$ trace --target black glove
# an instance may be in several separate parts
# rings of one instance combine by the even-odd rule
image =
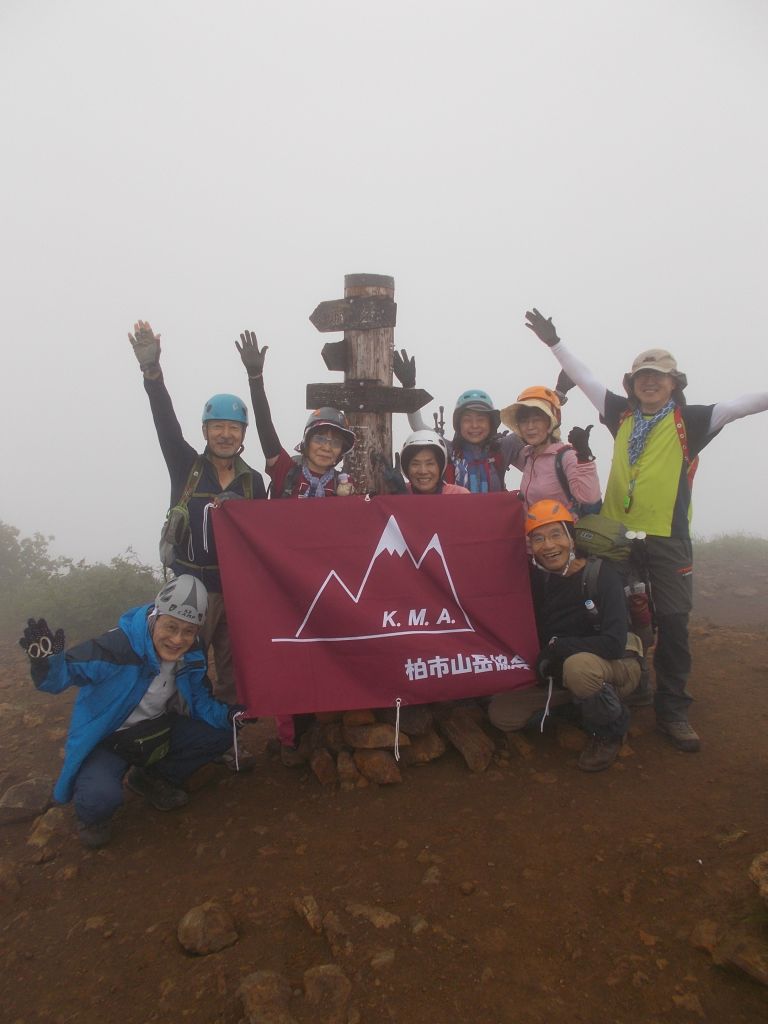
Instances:
[[[407,493],[406,483],[403,476],[400,464],[400,458],[399,454],[395,454],[395,463],[394,468],[389,462],[381,453],[375,452],[371,452],[371,463],[373,467],[381,470],[384,483],[387,489],[387,493],[394,494],[403,494]]]
[[[556,655],[550,643],[541,649],[536,659],[535,670],[539,681],[545,684],[549,684],[549,679],[552,678],[554,685],[562,685],[562,659]]]
[[[244,714],[247,710],[246,706],[237,704],[228,706],[228,720],[230,724],[236,723],[238,729],[242,727],[245,723]]]
[[[589,435],[594,426],[590,424],[587,428],[573,427],[568,435],[568,443],[571,444],[576,452],[578,461],[582,463],[594,461],[594,456],[589,446]]]
[[[555,387],[555,391],[560,401],[561,407],[568,402],[567,392],[576,386],[565,370],[560,370]]]
[[[552,322],[552,318],[546,318],[534,307],[532,311],[526,311],[526,326],[534,332],[540,340],[550,347],[552,347],[560,341],[555,328]]]
[[[268,349],[266,345],[259,349],[255,332],[247,330],[240,334],[240,343],[234,341],[249,376],[257,378],[262,376],[264,367],[265,356]]]
[[[415,357],[411,356],[409,359],[406,349],[402,349],[400,353],[395,350],[393,358],[393,373],[396,378],[404,388],[414,388],[416,384],[416,376]]]
[[[213,497],[213,504],[215,507],[219,507],[224,503],[231,500],[243,500],[244,496],[231,491],[224,491]]]
[[[38,661],[62,652],[65,646],[65,635],[63,629],[59,629],[53,634],[44,618],[36,620],[30,617],[24,630],[23,636],[19,639],[19,643],[32,661]]]

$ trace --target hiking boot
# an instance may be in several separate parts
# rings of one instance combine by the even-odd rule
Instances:
[[[701,744],[699,736],[686,720],[675,721],[657,720],[656,724],[657,730],[664,734],[677,749],[683,752],[699,752]]]
[[[131,790],[145,798],[152,806],[161,811],[168,811],[179,808],[187,804],[189,800],[188,794],[184,790],[174,786],[170,783],[158,776],[150,776],[143,769],[133,766],[126,776],[126,784]]]
[[[89,849],[98,849],[108,844],[111,838],[110,820],[107,820],[89,825],[87,825],[81,821],[77,822],[78,836],[80,841],[83,846]]]
[[[242,773],[252,771],[256,765],[256,756],[242,745],[238,744],[236,759],[234,746],[216,759],[215,763],[224,765],[229,770],[234,773]]]
[[[623,742],[623,737],[613,738],[604,738],[594,735],[589,738],[587,745],[582,751],[578,760],[579,769],[590,772],[597,772],[609,768],[617,758]]]

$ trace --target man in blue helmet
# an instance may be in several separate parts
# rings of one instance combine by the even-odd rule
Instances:
[[[247,407],[241,399],[232,394],[216,394],[205,403],[202,419],[202,431],[206,444],[201,456],[184,438],[164,382],[160,362],[160,336],[155,334],[148,322],[138,320],[129,339],[142,372],[160,445],[171,479],[171,509],[185,507],[184,528],[176,539],[169,565],[175,575],[189,574],[201,580],[208,591],[208,611],[200,637],[204,651],[212,646],[216,668],[215,696],[226,703],[235,703],[236,693],[229,637],[210,511],[227,498],[267,498],[262,476],[240,458],[248,419]]]

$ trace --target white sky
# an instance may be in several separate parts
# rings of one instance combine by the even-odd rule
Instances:
[[[248,326],[270,345],[265,376],[280,438],[289,449],[302,433],[306,382],[342,379],[324,369],[319,349],[340,335],[319,335],[306,319],[319,301],[342,297],[344,273],[370,272],[394,275],[399,319],[395,342],[417,356],[418,381],[450,410],[460,390],[484,386],[501,407],[532,383],[554,383],[556,362],[522,324],[531,304],[553,317],[563,339],[616,391],[636,352],[657,345],[671,348],[689,377],[688,401],[705,403],[768,387],[764,300],[768,259],[766,102],[768,79],[768,5],[761,0],[546,0],[249,2],[4,0],[0,4],[0,114],[2,127],[0,268],[5,426],[0,435],[3,481],[0,517],[27,532],[54,533],[57,553],[105,560],[130,545],[151,562],[168,498],[168,481],[127,332],[140,317],[162,332],[165,378],[188,439],[197,444],[202,403],[214,391],[233,391],[247,398],[247,381],[232,341]],[[704,453],[696,484],[694,528],[699,535],[742,530],[765,535],[767,415],[728,426]],[[566,408],[566,426],[597,421],[580,395]],[[606,480],[611,445],[605,429],[594,428],[602,480]],[[244,457],[261,469],[261,449],[252,429]]]

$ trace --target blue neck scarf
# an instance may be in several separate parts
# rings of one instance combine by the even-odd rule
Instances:
[[[309,471],[307,466],[303,463],[302,470],[304,478],[308,484],[308,489],[306,493],[300,497],[307,498],[323,498],[326,496],[325,489],[327,484],[333,479],[334,473],[334,468],[329,469],[326,473],[321,476],[316,476]]]
[[[645,419],[639,408],[634,409],[632,429],[628,444],[629,464],[634,465],[642,454],[647,443],[648,437],[653,427],[675,409],[675,401],[671,400],[649,419]]]

